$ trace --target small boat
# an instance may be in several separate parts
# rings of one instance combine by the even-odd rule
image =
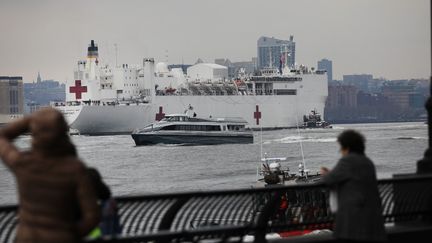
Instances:
[[[272,158],[267,156],[267,153],[265,153],[263,158],[263,151],[262,130],[261,132],[261,157],[260,166],[257,167],[257,187],[262,187],[282,185],[286,185],[304,183],[313,183],[317,182],[321,180],[322,176],[319,172],[311,173],[309,169],[306,168],[306,166],[303,148],[303,144],[301,140],[299,142],[302,159],[301,163],[298,166],[298,173],[291,173],[289,166],[284,170],[282,167],[281,162],[287,161],[287,157],[280,157]],[[300,130],[297,122],[297,132],[300,137]],[[312,111],[314,116],[318,114],[320,121],[320,116],[316,111]]]
[[[289,185],[305,183],[312,183],[320,181],[322,176],[319,172],[311,173],[310,170],[306,169],[303,163],[300,163],[298,167],[298,173],[291,172],[288,166],[284,170],[282,167],[281,162],[285,162],[287,159],[284,157],[272,158],[266,158],[261,159],[262,164],[260,168],[258,168],[257,176],[261,178],[257,178],[257,187],[260,187],[272,185]]]
[[[247,122],[241,118],[198,118],[194,112],[193,118],[186,114],[173,114],[165,116],[162,120],[151,124],[141,129],[135,130],[131,135],[134,140],[136,145],[169,144],[202,145],[231,144],[242,144],[253,143],[253,134],[250,129],[246,129]]]

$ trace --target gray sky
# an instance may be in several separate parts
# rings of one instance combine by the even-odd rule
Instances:
[[[199,57],[211,63],[216,58],[226,57],[234,61],[248,60],[256,54],[256,41],[262,34],[287,40],[291,34],[296,42],[296,63],[316,66],[317,59],[326,58],[333,60],[334,78],[341,79],[343,74],[370,73],[377,77],[393,79],[412,78],[427,78],[431,73],[430,26],[429,0],[271,0],[175,0],[139,1],[123,0],[119,1],[103,0],[71,1],[49,0],[0,0],[0,75],[22,75],[26,81],[35,80],[39,69],[44,79],[71,80],[76,61],[85,57],[88,44],[92,38],[98,43],[102,62],[115,63],[114,43],[118,43],[119,63],[139,64],[143,57],[155,57],[157,61],[166,61],[166,52],[170,63],[192,63]]]

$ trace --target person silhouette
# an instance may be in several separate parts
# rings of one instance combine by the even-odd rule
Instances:
[[[0,130],[0,158],[15,176],[18,190],[19,206],[18,215],[19,219],[16,238],[15,242],[79,242],[99,223],[100,213],[94,191],[84,163],[77,158],[77,152],[69,137],[67,124],[62,114],[53,108],[44,108],[31,115],[13,122]],[[31,149],[21,152],[14,146],[13,141],[19,136],[29,132],[31,136]]]
[[[386,235],[384,225],[384,219],[382,215],[382,208],[381,201],[378,189],[375,167],[373,163],[365,154],[365,139],[361,134],[353,130],[346,130],[339,135],[337,140],[340,145],[340,150],[342,157],[332,171],[324,167],[320,169],[323,176],[323,182],[333,188],[330,198],[331,210],[336,213],[334,235],[337,239],[345,242],[349,241],[362,242],[381,242],[386,240]]]

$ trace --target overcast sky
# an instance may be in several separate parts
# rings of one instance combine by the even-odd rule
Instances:
[[[0,0],[0,75],[21,75],[26,82],[34,80],[39,70],[43,79],[54,79],[62,81],[73,78],[73,70],[77,60],[85,58],[87,46],[92,38],[99,46],[101,62],[115,63],[114,43],[118,44],[119,63],[140,64],[143,57],[156,57],[156,62],[168,59],[169,63],[194,63],[198,57],[208,62],[213,62],[215,58],[228,58],[232,61],[250,60],[256,53],[256,40],[263,35],[286,39],[292,34],[296,43],[296,63],[315,67],[318,59],[325,58],[333,60],[334,78],[341,79],[343,74],[371,73],[376,77],[384,77],[390,79],[415,78],[427,78],[431,73],[430,24],[430,9],[428,0],[271,0],[159,0],[155,1],[103,0],[69,1],[51,0]]]

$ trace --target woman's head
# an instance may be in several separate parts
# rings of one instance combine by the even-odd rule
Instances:
[[[354,130],[346,130],[339,135],[337,139],[338,143],[340,144],[341,150],[342,155],[346,155],[350,153],[364,154],[365,152],[365,138],[358,132]]]
[[[49,154],[58,152],[68,154],[72,153],[75,154],[75,149],[70,142],[68,134],[68,125],[63,116],[61,112],[55,109],[51,108],[44,108],[34,113],[31,118],[30,127],[30,131],[33,137],[32,144],[34,149],[38,150],[42,150]]]

